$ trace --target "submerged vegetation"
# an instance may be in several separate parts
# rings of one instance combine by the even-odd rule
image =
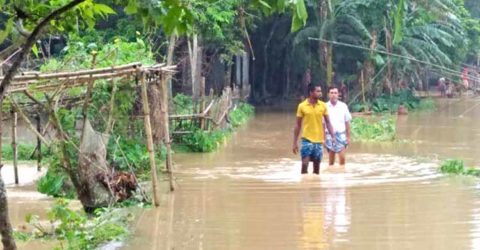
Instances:
[[[463,161],[458,159],[449,159],[442,162],[440,167],[440,171],[441,173],[458,175],[466,175],[480,177],[480,170],[479,168],[469,167],[465,167]]]
[[[376,117],[370,119],[359,117],[354,117],[351,123],[351,127],[352,139],[356,141],[391,141],[395,140],[396,136],[396,119],[392,116],[385,116],[380,118]]]

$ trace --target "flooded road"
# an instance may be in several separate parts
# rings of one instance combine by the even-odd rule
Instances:
[[[397,127],[399,138],[409,141],[396,143],[354,143],[349,151],[346,174],[323,173],[319,176],[300,176],[299,158],[291,153],[292,128],[294,121],[294,106],[289,110],[258,111],[255,119],[233,136],[225,148],[213,154],[175,154],[176,169],[179,187],[175,194],[164,196],[161,208],[142,212],[139,216],[135,235],[124,249],[480,249],[480,188],[476,179],[464,177],[448,177],[437,174],[437,165],[442,158],[461,157],[469,164],[480,165],[478,145],[480,138],[480,100],[471,100],[442,102],[439,106],[439,111],[429,114],[421,113],[399,118]]]
[[[480,141],[480,99],[441,101],[438,111],[431,113],[412,113],[397,120],[398,137],[406,141],[391,143],[354,143],[349,150],[346,173],[323,173],[319,176],[301,176],[299,156],[291,154],[292,135],[295,106],[283,109],[258,110],[255,118],[233,136],[220,151],[209,154],[175,154],[174,159],[176,165],[177,189],[174,194],[163,194],[160,208],[140,211],[134,224],[134,234],[123,249],[447,249],[480,249],[480,189],[479,180],[468,177],[449,177],[438,174],[437,167],[442,159],[453,157],[465,159],[468,165],[480,165],[478,145]],[[21,197],[17,188],[9,187],[10,208],[14,225],[21,222],[20,215],[33,211],[43,213],[47,207],[49,200],[41,197],[31,198]]]

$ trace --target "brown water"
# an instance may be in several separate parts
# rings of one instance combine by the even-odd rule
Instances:
[[[439,111],[429,114],[413,114],[399,118],[397,127],[399,138],[408,141],[397,143],[354,143],[349,150],[346,174],[323,173],[319,176],[300,176],[298,156],[293,155],[290,151],[295,108],[260,110],[254,119],[231,138],[223,149],[211,154],[175,154],[177,183],[178,187],[174,194],[163,194],[160,208],[141,211],[134,226],[136,232],[123,249],[480,249],[480,187],[477,179],[466,177],[447,177],[438,174],[437,167],[439,160],[451,157],[461,157],[469,164],[480,165],[478,145],[480,141],[480,99],[448,100],[441,103]],[[14,223],[18,223],[17,212],[22,215],[30,209],[44,211],[45,204],[41,197],[31,202],[19,197],[10,199]]]
[[[478,104],[480,100],[470,100],[454,103],[442,103],[439,111],[431,114],[411,114],[398,120],[399,138],[415,140],[407,143],[394,143],[354,144],[350,150],[348,167],[345,174],[323,174],[319,177],[309,176],[302,178],[299,174],[299,158],[290,153],[294,110],[259,111],[256,117],[248,126],[237,133],[223,150],[211,154],[175,155],[179,188],[173,195],[166,196],[161,208],[144,212],[140,215],[135,236],[125,249],[471,249],[480,248],[480,195],[474,179],[443,177],[437,174],[437,158],[461,157],[473,164],[479,164],[477,146],[480,136],[477,125],[480,120],[480,105],[469,111],[465,109]]]

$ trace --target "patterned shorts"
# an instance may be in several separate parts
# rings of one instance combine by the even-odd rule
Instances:
[[[344,132],[336,132],[336,143],[334,144],[332,140],[332,138],[330,134],[326,133],[326,140],[325,145],[328,150],[333,152],[338,153],[347,148],[348,144],[347,143],[346,133]]]
[[[306,139],[302,138],[301,143],[302,144],[301,151],[301,155],[302,159],[307,158],[305,157],[310,157],[310,160],[321,160],[323,155],[323,151],[322,144],[320,143],[313,143]]]

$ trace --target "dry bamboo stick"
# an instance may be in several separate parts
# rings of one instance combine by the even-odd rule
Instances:
[[[13,116],[12,123],[12,142],[13,160],[14,172],[15,184],[19,184],[18,171],[18,167],[17,156],[18,158],[17,149],[17,113],[13,107],[12,111],[12,118]]]
[[[141,65],[141,63],[132,63],[124,65],[109,67],[97,69],[81,70],[73,72],[69,72],[49,73],[32,75],[20,76],[16,76],[13,81],[25,80],[23,81],[30,80],[41,80],[61,78],[63,77],[66,78],[80,76],[87,76],[96,74],[107,73],[111,73],[118,72],[125,69],[135,68],[139,68]],[[3,80],[3,77],[0,77],[0,80]]]
[[[190,119],[197,118],[201,118],[204,116],[201,114],[189,114],[187,115],[171,115],[170,114],[169,119]]]
[[[213,105],[214,104],[214,100],[212,100],[205,110],[203,112],[201,115],[204,116],[207,114]]]
[[[16,78],[12,84],[13,86],[17,85],[34,84],[39,84],[39,82],[46,80],[67,81],[74,81],[85,80],[89,81],[93,79],[93,80],[97,80],[114,77],[123,75],[132,74],[136,72],[136,70],[132,68],[133,69],[128,69],[120,71],[114,72],[103,73],[99,73],[87,75],[72,76],[64,77],[58,77],[46,79],[23,79],[17,80]]]
[[[57,90],[59,86],[65,85],[68,88],[80,87],[85,85],[92,79],[87,79],[77,80],[74,82],[66,84],[61,83],[57,83],[48,85],[42,85],[31,87],[25,87],[13,89],[9,89],[9,93],[13,93],[22,92],[26,90],[45,91],[50,91]],[[123,78],[129,75],[117,75],[116,77],[111,78],[100,79],[104,80],[110,81],[114,79]],[[101,80],[97,79],[95,80]]]
[[[29,128],[45,145],[49,146],[49,144],[45,138],[38,132],[36,128],[22,110],[16,103],[13,99],[14,98],[10,98],[11,100],[12,105],[18,113],[22,119],[26,122],[27,128]]]
[[[150,119],[150,113],[148,101],[147,88],[145,80],[145,74],[138,69],[138,73],[141,80],[141,84],[142,92],[141,90],[144,116],[144,122],[145,130],[147,138],[147,149],[149,154],[151,171],[152,179],[152,187],[154,204],[157,208],[159,205],[159,199],[157,189],[157,170],[155,162],[154,147]]]
[[[168,82],[165,76],[166,75],[161,75],[161,80],[160,84],[161,84],[162,103],[161,107],[162,116],[164,120],[164,136],[166,149],[167,151],[166,166],[169,176],[170,191],[174,191],[175,189],[173,181],[172,159],[171,148],[171,141],[169,131],[168,105],[168,92],[167,87],[168,89],[167,82]]]
[[[113,113],[115,101],[116,87],[116,80],[113,80],[112,86],[111,97],[109,105],[109,113],[107,123],[106,134],[110,134],[110,133],[113,128]]]
[[[41,140],[37,135],[37,171],[41,171],[42,151],[41,150],[42,141]],[[35,118],[36,118],[36,123],[37,127],[36,128],[38,133],[41,133],[41,121],[40,116],[38,113]]]
[[[42,107],[44,107],[44,104],[39,101],[30,93],[26,90],[25,89],[24,93],[28,98],[38,105]]]

